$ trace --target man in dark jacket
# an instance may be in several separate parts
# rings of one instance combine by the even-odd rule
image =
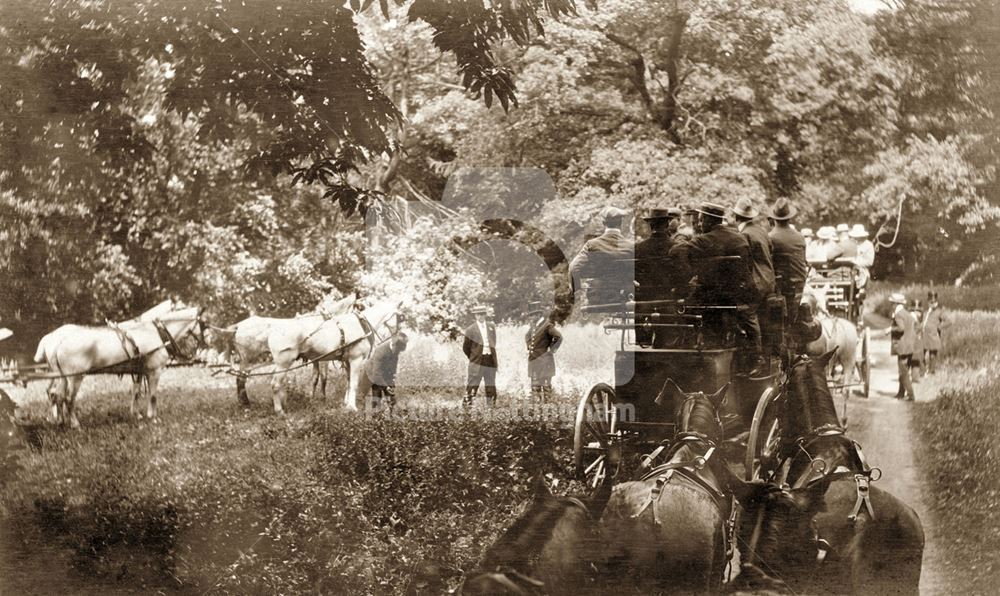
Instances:
[[[679,209],[654,208],[647,217],[643,218],[652,230],[649,237],[637,243],[635,247],[635,293],[637,317],[636,341],[641,344],[646,344],[652,339],[653,333],[641,327],[642,322],[650,315],[658,310],[658,306],[642,303],[653,301],[670,300],[673,296],[673,281],[670,274],[672,270],[668,261],[668,255],[674,243],[670,233],[671,224],[682,215]]]
[[[379,409],[382,405],[383,399],[387,399],[390,410],[395,407],[396,399],[395,389],[399,355],[404,351],[407,345],[408,337],[404,332],[398,332],[388,340],[377,346],[364,366],[364,372],[371,385],[372,409]]]
[[[496,386],[496,375],[498,362],[496,352],[496,330],[495,323],[487,317],[487,308],[480,306],[471,310],[475,318],[474,323],[467,327],[464,332],[463,351],[469,361],[467,375],[466,396],[462,403],[467,406],[471,405],[481,383],[485,384],[486,403],[491,406],[495,405],[497,395]]]
[[[541,303],[533,300],[529,305],[529,312],[530,322],[525,338],[528,355],[528,371],[530,380],[532,396],[541,402],[545,402],[551,395],[552,391],[551,381],[556,372],[554,354],[560,346],[562,340],[562,336],[550,319],[541,308]]]
[[[791,227],[790,223],[795,214],[795,210],[785,198],[778,198],[768,215],[774,226],[769,234],[771,240],[773,261],[777,291],[785,299],[786,325],[790,326],[795,323],[803,293],[808,271],[808,266],[805,255],[806,245],[804,236]]]
[[[910,374],[910,361],[913,354],[916,341],[916,322],[912,314],[905,308],[906,298],[902,294],[894,293],[889,297],[889,302],[894,304],[894,309],[891,326],[887,333],[891,336],[891,353],[897,356],[899,387],[895,398],[914,401],[915,395]]]
[[[587,301],[591,304],[607,304],[623,302],[634,289],[632,260],[634,256],[634,243],[623,235],[622,227],[627,213],[623,210],[612,207],[606,207],[600,212],[605,228],[602,234],[586,242],[578,254],[571,262],[569,268],[574,291],[584,288],[583,280],[587,280]]]
[[[725,225],[725,207],[707,202],[699,206],[698,234],[686,246],[688,268],[694,276],[692,298],[698,303],[710,305],[755,305],[758,299],[750,270],[751,257],[749,244],[745,237],[733,227]],[[760,376],[766,367],[762,355],[760,329],[755,308],[737,310],[736,318],[737,325],[745,337],[747,356],[752,365],[751,376]]]
[[[751,260],[750,271],[756,294],[756,301],[753,305],[756,309],[757,318],[761,337],[765,339],[764,345],[773,346],[775,342],[771,340],[771,330],[768,326],[768,303],[775,291],[775,275],[772,258],[772,248],[767,229],[758,220],[759,211],[747,197],[738,199],[732,211],[738,229],[749,242]]]

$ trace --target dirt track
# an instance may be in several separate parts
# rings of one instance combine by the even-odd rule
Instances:
[[[872,386],[869,400],[854,394],[848,403],[848,434],[862,445],[870,465],[881,468],[884,474],[876,485],[896,495],[915,509],[923,523],[926,539],[921,580],[921,593],[928,595],[949,594],[946,578],[942,575],[933,517],[927,508],[924,493],[928,484],[914,461],[917,438],[911,428],[911,412],[913,404],[897,400],[893,397],[898,387],[895,357],[890,355],[888,339],[873,337],[871,354],[872,370]],[[929,395],[919,382],[914,388],[919,401],[934,399],[936,395]]]

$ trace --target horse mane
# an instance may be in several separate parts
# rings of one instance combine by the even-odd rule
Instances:
[[[788,398],[786,403],[787,417],[792,434],[798,437],[804,436],[823,426],[841,427],[835,404],[827,382],[825,367],[812,358],[805,358],[791,368],[788,380]]]
[[[555,527],[569,509],[579,507],[568,499],[549,496],[534,499],[523,514],[491,545],[482,558],[480,567],[487,571],[506,567],[523,570],[526,564],[541,551]]]

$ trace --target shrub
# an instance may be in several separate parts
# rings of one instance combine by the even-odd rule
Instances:
[[[24,455],[18,475],[0,487],[0,546],[5,553],[26,552],[36,557],[47,548],[66,553],[81,585],[150,590],[173,588],[224,593],[384,593],[418,589],[440,592],[457,585],[462,570],[472,567],[481,553],[514,518],[535,474],[568,470],[571,429],[547,422],[460,419],[420,422],[330,411],[327,403],[292,400],[288,418],[273,417],[266,402],[245,413],[219,399],[233,400],[227,393],[191,394],[186,408],[171,408],[159,425],[135,424],[116,414],[84,415],[82,433],[42,428],[44,449]]]

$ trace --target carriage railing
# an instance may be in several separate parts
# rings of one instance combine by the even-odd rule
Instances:
[[[861,314],[861,308],[858,302],[859,294],[857,284],[858,274],[860,267],[852,261],[846,260],[836,260],[828,265],[814,268],[815,275],[810,277],[807,281],[807,285],[812,288],[828,287],[826,298],[827,310],[839,312],[853,320],[858,319]]]

